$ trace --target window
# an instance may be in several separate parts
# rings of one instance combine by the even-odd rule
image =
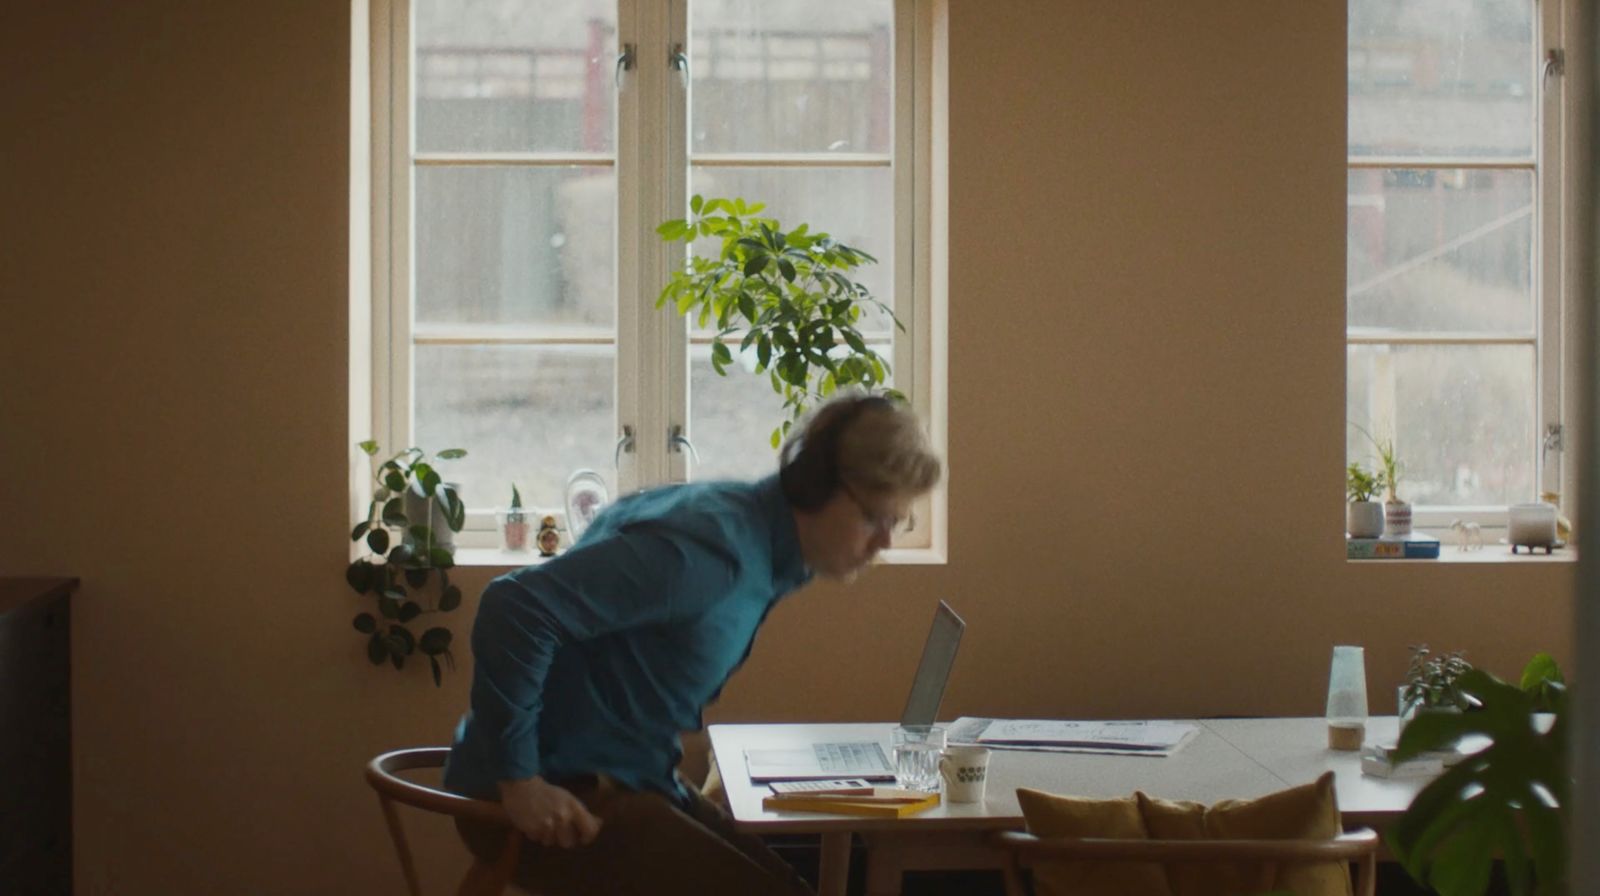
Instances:
[[[491,545],[492,508],[505,505],[515,482],[528,506],[558,510],[569,474],[586,467],[602,474],[614,496],[667,480],[760,477],[776,468],[768,436],[783,414],[766,378],[741,371],[715,376],[709,361],[711,334],[653,305],[683,249],[656,236],[659,222],[686,215],[691,194],[745,198],[789,226],[804,221],[878,257],[860,278],[895,311],[906,331],[868,319],[862,333],[892,364],[893,385],[942,433],[934,328],[940,271],[933,241],[934,0],[829,0],[801,5],[745,0],[554,0],[373,0],[372,16],[373,228],[373,411],[375,435],[384,447],[467,448],[448,470],[470,505],[467,544]],[[905,547],[932,547],[935,523],[909,535]]]
[[[1349,5],[1347,299],[1347,418],[1382,439],[1393,438],[1402,466],[1399,496],[1415,505],[1417,525],[1442,527],[1455,517],[1503,523],[1505,505],[1535,500],[1543,490],[1560,490],[1562,282],[1561,253],[1561,82],[1559,60],[1560,3],[1522,0],[1352,0]],[[1366,436],[1351,425],[1346,448],[1350,460],[1368,460],[1375,454]]]

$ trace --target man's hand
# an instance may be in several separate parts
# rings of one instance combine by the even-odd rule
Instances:
[[[513,824],[531,840],[545,846],[573,847],[587,845],[593,841],[599,832],[601,822],[579,799],[566,789],[549,783],[538,775],[528,779],[515,781],[501,780],[499,786],[502,804]]]

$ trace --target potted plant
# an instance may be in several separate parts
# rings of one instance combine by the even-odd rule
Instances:
[[[1405,683],[1398,690],[1398,712],[1401,729],[1420,712],[1429,711],[1458,712],[1469,708],[1470,703],[1459,687],[1459,678],[1474,667],[1464,657],[1464,651],[1459,650],[1446,654],[1435,654],[1424,644],[1413,647]]]
[[[1384,521],[1383,507],[1375,499],[1382,490],[1384,483],[1383,474],[1370,471],[1359,462],[1350,462],[1347,467],[1347,532],[1351,537],[1364,538],[1378,537],[1383,533]]]
[[[1393,535],[1403,536],[1411,533],[1412,510],[1410,504],[1400,499],[1397,493],[1400,466],[1393,437],[1379,440],[1364,428],[1357,426],[1373,446],[1378,455],[1382,485],[1388,491],[1384,507],[1385,530]]]
[[[501,516],[501,523],[503,535],[503,543],[506,549],[516,551],[526,550],[528,545],[528,522],[522,507],[519,490],[513,483],[513,492],[510,505]]]
[[[1467,734],[1487,737],[1489,746],[1466,756],[1419,792],[1401,819],[1383,835],[1394,855],[1416,880],[1448,896],[1464,896],[1489,892],[1494,863],[1500,859],[1510,893],[1560,894],[1567,891],[1572,773],[1568,760],[1567,705],[1565,688],[1559,668],[1548,654],[1540,653],[1524,668],[1519,688],[1478,669],[1464,672],[1454,684],[1474,712],[1420,714],[1402,733],[1396,752],[1397,761],[1451,744]]]
[[[466,451],[451,448],[433,457],[413,446],[374,465],[375,490],[366,518],[357,523],[351,533],[352,542],[365,543],[368,553],[349,564],[345,580],[358,595],[373,595],[377,613],[362,612],[353,619],[354,628],[366,638],[368,658],[376,666],[388,661],[396,669],[402,669],[407,658],[419,653],[428,657],[435,686],[442,684],[441,660],[453,670],[452,632],[439,625],[415,634],[410,624],[425,614],[450,612],[461,604],[461,591],[449,581],[448,570],[454,566],[454,542],[440,536],[435,520],[448,532],[459,532],[465,521],[465,507],[455,487],[441,480],[436,461],[465,457]],[[368,440],[358,446],[371,458],[377,457],[378,443]],[[407,501],[414,493],[420,500]]]
[[[739,351],[752,362],[755,373],[767,373],[773,389],[781,396],[788,419],[773,430],[770,441],[774,449],[812,402],[850,384],[875,390],[888,380],[890,363],[868,346],[856,327],[866,307],[876,307],[903,329],[890,308],[873,296],[867,287],[847,276],[862,264],[877,262],[872,255],[837,241],[803,223],[786,230],[775,219],[758,216],[764,205],[697,195],[690,200],[690,217],[666,221],[656,229],[664,241],[691,244],[699,237],[719,239],[720,251],[708,257],[687,252],[683,266],[674,273],[658,298],[657,308],[670,303],[681,316],[695,315],[700,327],[715,326],[710,362],[720,376],[734,360],[726,340],[740,338]],[[892,389],[882,389],[886,395],[904,397]]]

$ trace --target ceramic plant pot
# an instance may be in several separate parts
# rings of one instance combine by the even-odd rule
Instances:
[[[1351,537],[1372,538],[1381,536],[1384,531],[1385,519],[1383,506],[1376,501],[1358,501],[1347,503],[1347,532]]]

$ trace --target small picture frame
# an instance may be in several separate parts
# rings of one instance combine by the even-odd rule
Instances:
[[[608,502],[609,497],[606,485],[602,477],[592,469],[583,468],[573,472],[568,480],[566,490],[566,515],[569,544],[576,544],[590,524]]]

